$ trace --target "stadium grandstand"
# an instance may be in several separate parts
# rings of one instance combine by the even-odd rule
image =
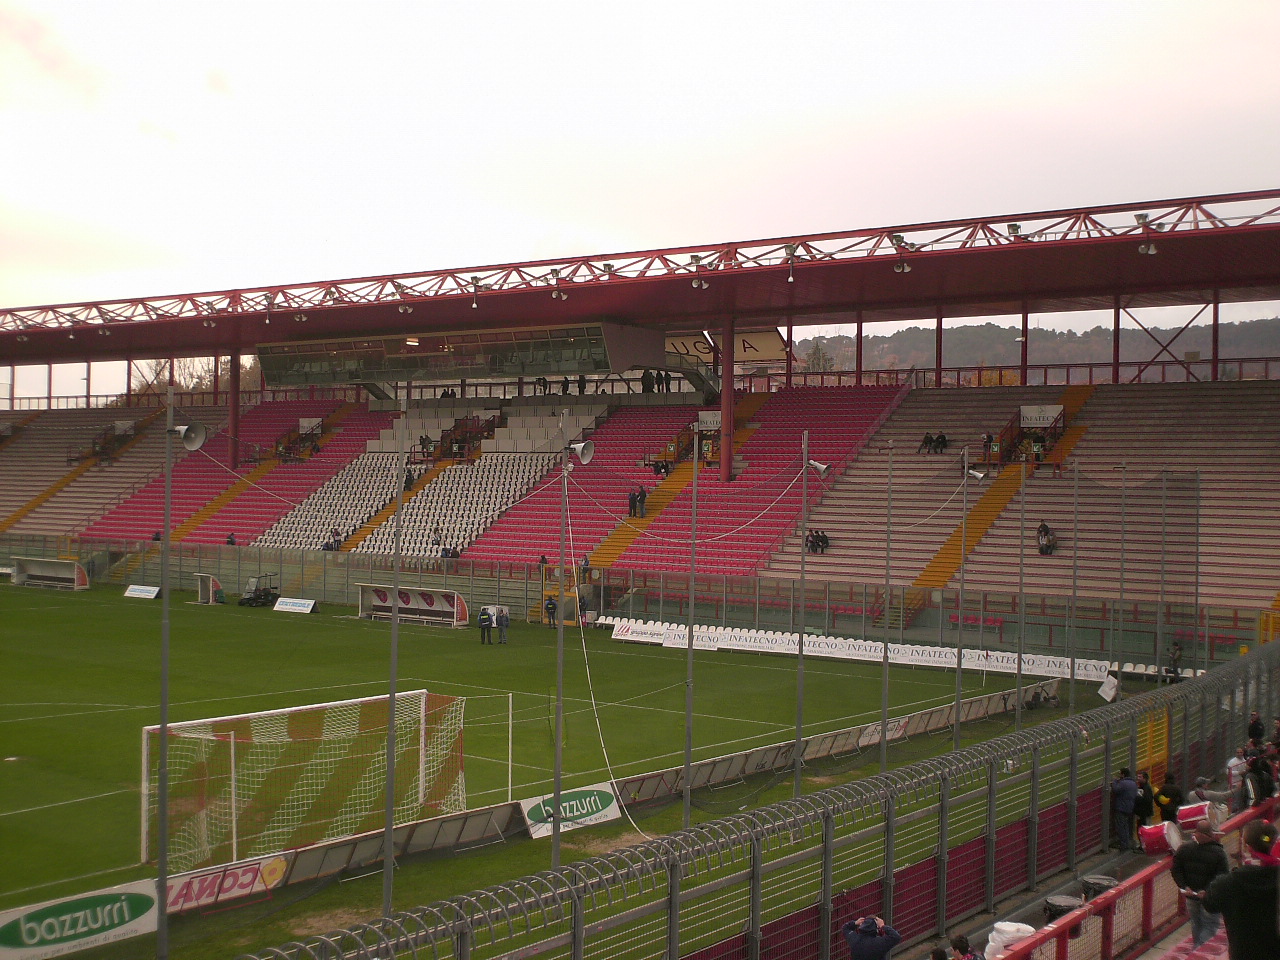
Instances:
[[[241,570],[279,570],[284,595],[355,606],[374,577],[461,595],[470,609],[508,605],[514,620],[538,623],[549,597],[571,597],[570,620],[626,631],[659,631],[693,652],[695,629],[726,637],[844,640],[919,647],[1061,661],[1071,715],[849,785],[807,784],[804,795],[510,883],[333,935],[330,954],[318,939],[253,956],[485,956],[831,957],[844,949],[839,925],[855,912],[886,917],[922,954],[943,935],[1033,913],[1089,870],[1121,874],[1078,900],[1007,957],[1081,955],[1067,937],[1102,956],[1134,956],[1178,930],[1185,919],[1165,858],[1111,855],[1110,776],[1119,765],[1213,778],[1242,739],[1239,710],[1280,711],[1280,433],[1280,359],[1219,354],[1219,305],[1280,300],[1280,191],[1121,204],[632,253],[134,300],[0,310],[0,365],[128,362],[127,390],[114,396],[17,397],[0,414],[0,557],[76,560],[94,583],[126,586],[158,576],[169,446],[174,455],[169,539],[184,558],[179,590],[210,574],[238,590]],[[1115,346],[1107,364],[1044,364],[1030,354],[1033,316],[1109,310]],[[1154,334],[1147,359],[1121,358],[1119,333],[1125,319],[1180,307],[1211,328],[1211,354],[1179,358]],[[948,365],[948,322],[997,315],[1021,324],[1021,360],[1008,368]],[[864,368],[863,333],[891,320],[930,323],[936,342],[932,369]],[[857,334],[857,366],[846,371],[808,371],[793,350],[798,329],[845,324]],[[849,745],[814,736],[778,748],[767,769],[785,771],[888,739],[884,726]],[[680,797],[681,770],[614,782],[623,806]],[[467,834],[472,844],[525,829],[510,802]],[[1077,662],[1097,664],[1111,702],[1077,705]],[[339,858],[288,853],[292,883],[327,875]],[[173,396],[172,423],[205,425],[204,445],[166,444],[166,396]],[[178,383],[176,360],[212,359],[208,390]],[[963,715],[958,698],[918,729],[957,728]],[[1180,934],[1170,956],[1224,957],[1221,941],[1191,952]],[[1222,821],[1236,847],[1248,810]],[[162,360],[160,383],[133,375],[151,360]],[[744,753],[733,778],[767,761]],[[353,855],[377,863],[376,844]],[[450,848],[439,838],[412,851]]]

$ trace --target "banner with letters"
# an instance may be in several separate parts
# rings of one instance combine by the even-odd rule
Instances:
[[[1046,429],[1052,425],[1063,412],[1063,407],[1060,403],[1056,405],[1020,405],[1020,423],[1023,428],[1036,429]]]
[[[171,915],[255,894],[265,894],[284,884],[294,855],[290,853],[217,866],[175,875],[169,878],[167,885],[167,910]]]
[[[155,880],[145,880],[0,913],[0,960],[44,960],[153,932],[157,929],[158,916]]]
[[[798,652],[798,634],[789,633],[695,625],[694,647],[700,650],[724,650],[796,656]],[[806,635],[804,654],[822,658],[879,662],[884,656],[884,643],[853,638]],[[688,641],[688,625],[620,621],[614,624],[612,638],[631,642],[660,643],[665,647],[686,648]],[[951,668],[956,665],[956,648],[947,646],[889,643],[890,664],[901,665]],[[1018,654],[1008,651],[964,647],[961,651],[961,669],[1013,674],[1018,672]],[[1037,654],[1023,654],[1022,672],[1029,676],[1069,679],[1071,672],[1071,657]],[[1075,679],[1102,683],[1108,678],[1108,661],[1075,658]]]
[[[621,818],[621,811],[612,784],[607,782],[580,788],[562,790],[560,797],[561,832],[584,826]],[[547,837],[553,832],[554,806],[554,794],[518,801],[527,823],[531,838]]]

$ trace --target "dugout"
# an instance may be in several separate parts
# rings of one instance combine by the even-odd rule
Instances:
[[[469,621],[468,609],[465,599],[455,591],[443,589],[427,589],[415,587],[400,587],[399,592],[399,603],[395,605],[401,621],[457,627],[466,627]],[[359,617],[377,620],[388,620],[392,617],[393,604],[392,600],[393,588],[387,585],[367,584],[357,584],[359,591]]]
[[[35,586],[57,589],[86,590],[90,587],[88,573],[78,561],[61,559],[20,557],[14,556],[13,561],[12,583],[16,585]]]

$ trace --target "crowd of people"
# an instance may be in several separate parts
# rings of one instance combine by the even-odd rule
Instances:
[[[642,393],[672,393],[672,376],[670,372],[645,370],[640,377]]]
[[[1280,827],[1261,819],[1249,822],[1241,833],[1242,851],[1239,865],[1233,869],[1211,818],[1194,823],[1189,837],[1174,851],[1171,875],[1185,899],[1195,945],[1201,945],[1213,937],[1225,920],[1231,960],[1280,959],[1280,857],[1273,853]],[[1192,790],[1184,792],[1170,772],[1156,789],[1144,771],[1133,777],[1127,768],[1121,768],[1111,786],[1114,845],[1123,851],[1139,849],[1138,834],[1159,809],[1162,821],[1177,821],[1178,808],[1185,803],[1208,802],[1225,805],[1232,813],[1261,806],[1276,795],[1280,772],[1280,717],[1275,718],[1268,740],[1266,727],[1259,713],[1253,710],[1247,723],[1247,744],[1238,748],[1225,767],[1226,790],[1213,790],[1211,778],[1201,776]]]

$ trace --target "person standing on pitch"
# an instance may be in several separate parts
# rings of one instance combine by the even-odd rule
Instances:
[[[507,633],[510,622],[509,614],[506,607],[499,607],[496,618],[496,622],[499,637],[498,644],[507,644],[508,640]]]
[[[1219,876],[1229,873],[1230,868],[1226,853],[1209,821],[1203,820],[1197,824],[1193,833],[1193,842],[1185,842],[1178,847],[1173,856],[1171,873],[1174,880],[1186,900],[1195,945],[1199,946],[1212,938],[1217,931],[1221,918],[1219,914],[1205,909],[1202,899],[1211,882]]]
[[[544,608],[547,616],[547,621],[550,626],[555,627],[557,622],[556,618],[557,614],[558,604],[554,596],[548,596],[544,604]]]
[[[488,607],[482,607],[477,618],[477,622],[480,632],[480,641],[482,645],[487,644],[492,645],[492,636],[493,616]]]

